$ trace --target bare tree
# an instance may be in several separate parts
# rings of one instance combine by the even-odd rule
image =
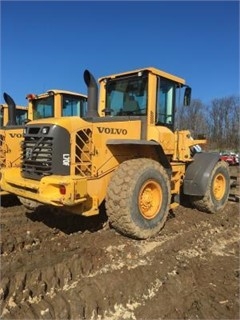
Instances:
[[[211,129],[211,133],[210,140],[212,145],[222,150],[231,150],[229,149],[237,150],[239,146],[239,98],[235,96],[230,96],[224,98],[216,99],[212,100],[210,107],[209,114],[209,124]]]
[[[177,113],[176,119],[177,123],[177,128],[182,130],[186,129],[191,131],[193,136],[195,137],[199,135],[207,135],[208,133],[208,128],[207,124],[206,119],[205,105],[198,99],[194,99],[196,100],[192,100],[191,104],[189,107],[183,106],[180,107]]]
[[[233,150],[239,152],[240,148],[239,142],[240,134],[240,111],[239,96],[229,96],[222,98],[217,98],[211,101],[210,105],[208,106],[202,103],[202,101],[198,99],[192,100],[190,107],[182,106],[179,107],[176,114],[176,128],[181,130],[187,129],[191,131],[193,136],[196,137],[202,134],[206,135],[208,142],[208,149],[225,150]]]

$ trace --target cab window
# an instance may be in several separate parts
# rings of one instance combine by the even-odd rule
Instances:
[[[44,118],[54,117],[54,96],[50,96],[42,99],[37,99],[33,101],[33,120],[37,119]]]
[[[62,106],[63,104],[62,112],[62,116],[75,116],[84,117],[87,111],[87,98],[83,97],[74,96],[68,95],[63,95],[62,100]]]
[[[4,124],[4,108],[3,106],[0,110],[0,126],[1,128]]]
[[[175,96],[176,84],[171,81],[167,79],[158,77],[157,86],[157,105],[156,120],[156,124],[159,125],[163,125],[172,126],[174,121]]]
[[[135,76],[126,77],[118,79],[110,80],[108,81],[106,89],[107,101],[107,106],[106,110],[113,116],[130,115],[146,115],[147,109],[147,75],[141,77],[134,75]]]
[[[16,123],[17,125],[21,125],[25,124],[25,123],[27,119],[28,114],[27,109],[25,110],[16,109]]]

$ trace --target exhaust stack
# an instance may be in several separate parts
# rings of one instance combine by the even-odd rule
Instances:
[[[98,86],[96,81],[92,74],[87,70],[85,70],[84,73],[84,80],[88,88],[88,108],[87,113],[85,117],[99,117],[98,110]]]
[[[3,96],[5,101],[8,106],[8,117],[9,119],[7,124],[5,125],[9,126],[14,125],[12,126],[17,125],[16,120],[16,105],[14,101],[8,94],[4,92]]]

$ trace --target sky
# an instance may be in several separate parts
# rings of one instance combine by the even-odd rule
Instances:
[[[192,99],[200,99],[203,103],[208,104],[215,98],[222,98],[232,95],[239,95],[240,88],[239,79],[239,1],[224,1],[1,1],[1,86],[0,103],[4,103],[3,93],[7,92],[18,105],[27,105],[26,94],[31,93],[39,94],[51,89],[62,89],[87,94],[87,88],[83,79],[83,73],[86,68],[98,79],[103,76],[145,67],[155,67],[185,79],[187,84],[192,87]]]

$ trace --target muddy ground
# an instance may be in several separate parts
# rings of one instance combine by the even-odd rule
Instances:
[[[90,218],[84,218],[51,211],[43,207],[30,214],[24,208],[14,197],[2,197],[1,218],[1,319],[95,319],[99,320],[126,319],[240,319],[239,290],[239,205],[236,197],[231,196],[224,211],[215,215],[203,213],[188,206],[180,206],[169,214],[169,218],[160,234],[155,239],[140,241],[133,240],[120,235],[108,226],[104,210],[101,216]]]

